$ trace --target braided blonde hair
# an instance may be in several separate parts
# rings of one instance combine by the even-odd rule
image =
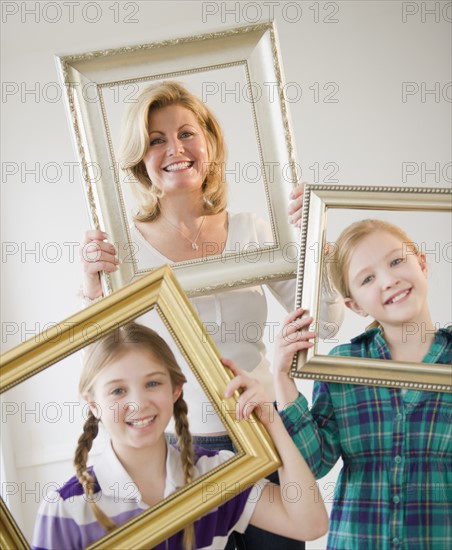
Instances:
[[[90,346],[85,358],[79,385],[80,394],[88,401],[92,390],[94,380],[104,367],[108,366],[116,357],[136,345],[149,352],[167,368],[173,388],[180,387],[185,383],[186,379],[173,353],[165,340],[153,330],[135,322],[131,322],[113,331]],[[77,477],[83,488],[96,519],[109,533],[118,526],[96,504],[94,497],[95,480],[87,467],[88,454],[97,435],[99,419],[90,411],[77,445],[74,458],[74,465]],[[188,419],[188,408],[182,392],[174,404],[173,412],[185,483],[189,483],[194,479],[195,467],[195,459]],[[193,548],[195,540],[194,525],[185,526],[183,538],[185,549]]]

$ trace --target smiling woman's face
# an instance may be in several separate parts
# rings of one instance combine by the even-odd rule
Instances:
[[[194,113],[181,105],[176,104],[153,111],[149,114],[149,147],[143,159],[149,177],[153,185],[157,188],[166,196],[170,194],[196,190],[200,190],[206,177],[209,159],[206,139]]]

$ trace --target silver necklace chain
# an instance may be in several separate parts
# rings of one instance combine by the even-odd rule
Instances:
[[[194,240],[192,240],[189,238],[174,224],[165,216],[161,214],[164,220],[183,236],[188,242],[190,242],[192,249],[196,251],[199,250],[199,246],[198,246],[197,242],[206,217],[206,215],[203,216],[202,220]]]

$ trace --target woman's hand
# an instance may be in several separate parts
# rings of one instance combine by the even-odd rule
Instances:
[[[291,191],[290,196],[291,201],[288,208],[289,218],[289,222],[299,228],[301,227],[302,212],[304,195],[304,183],[300,183]]]
[[[83,293],[87,298],[94,299],[103,295],[99,273],[102,271],[113,272],[118,269],[119,261],[115,247],[107,241],[107,234],[99,230],[95,229],[85,232],[82,245],[80,248],[80,256],[83,272]]]
[[[234,362],[228,359],[222,359],[222,363],[229,368],[235,376],[228,384],[225,393],[225,398],[229,398],[240,388],[244,390],[238,400],[236,408],[236,419],[239,420],[243,419],[248,420],[253,411],[263,424],[268,425],[273,421],[275,413],[272,401],[269,398],[260,382],[252,378],[235,364]]]

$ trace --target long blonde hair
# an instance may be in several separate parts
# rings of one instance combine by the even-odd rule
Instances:
[[[356,222],[350,225],[343,230],[334,244],[332,252],[327,258],[327,267],[331,281],[335,287],[344,298],[350,298],[351,294],[349,284],[348,270],[352,252],[361,240],[375,232],[382,231],[389,233],[400,239],[408,251],[413,254],[419,254],[419,250],[417,246],[402,228],[387,221],[379,219],[364,219]],[[366,328],[381,327],[379,321],[375,321]]]
[[[186,383],[186,379],[171,350],[166,342],[153,330],[137,323],[131,322],[116,329],[90,346],[86,355],[79,384],[79,392],[87,401],[92,392],[92,386],[96,376],[118,356],[134,346],[138,346],[142,349],[149,352],[167,368],[173,389]],[[94,494],[95,480],[87,467],[88,454],[97,435],[99,419],[90,411],[77,445],[74,458],[74,465],[77,477],[84,489],[87,499],[98,522],[109,532],[113,531],[117,526],[100,508],[95,501]],[[182,393],[174,404],[173,412],[183,468],[185,484],[190,483],[194,478],[195,466],[195,460],[191,434],[189,430],[187,405]],[[187,550],[194,546],[194,528],[192,524],[184,528],[184,545]]]
[[[226,208],[227,194],[227,188],[225,177],[226,148],[223,133],[220,125],[216,118],[204,103],[181,84],[174,81],[165,81],[145,87],[137,97],[136,102],[131,103],[125,115],[121,137],[119,157],[121,168],[132,176],[131,181],[132,188],[138,200],[140,211],[134,216],[135,220],[143,222],[155,220],[160,215],[160,192],[152,183],[147,172],[143,159],[149,147],[149,113],[173,105],[180,105],[191,111],[195,116],[204,134],[207,144],[209,164],[206,178],[203,184],[204,214],[215,214],[221,212]]]

